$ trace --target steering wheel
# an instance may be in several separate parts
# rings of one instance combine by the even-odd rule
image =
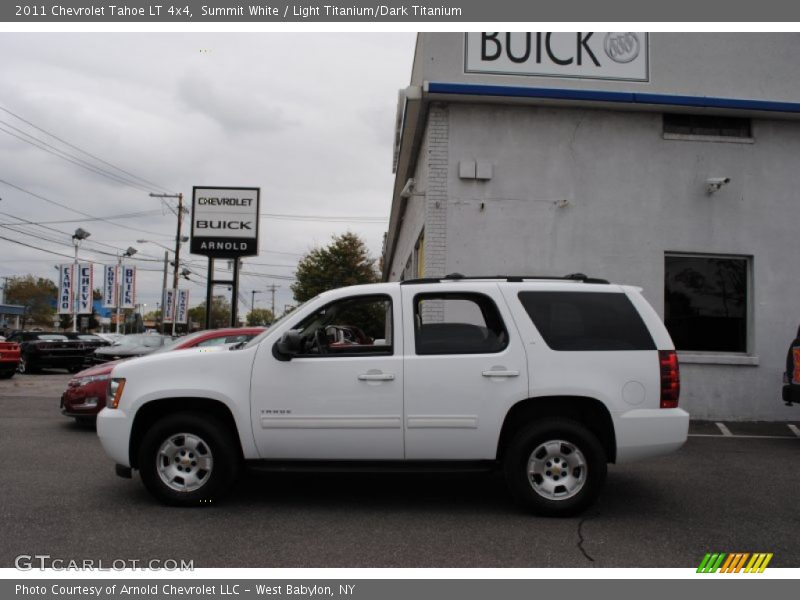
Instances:
[[[314,336],[315,343],[317,347],[319,354],[328,354],[327,340],[327,336],[325,332],[324,328],[320,328],[315,331]]]

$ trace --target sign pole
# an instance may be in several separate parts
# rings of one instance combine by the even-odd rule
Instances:
[[[213,292],[214,282],[214,259],[210,255],[208,258],[208,280],[206,294],[206,309],[204,329],[209,329],[210,327],[211,312]]]

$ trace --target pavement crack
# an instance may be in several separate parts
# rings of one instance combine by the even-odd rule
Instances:
[[[594,513],[581,519],[578,525],[578,531],[577,531],[579,540],[577,545],[579,549],[586,559],[587,559],[591,562],[595,562],[594,558],[589,554],[583,546],[585,539],[583,535],[583,526],[585,522],[591,518],[599,515],[599,513]]]

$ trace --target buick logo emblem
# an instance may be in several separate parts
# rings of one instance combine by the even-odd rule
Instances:
[[[611,32],[606,34],[604,41],[604,50],[608,57],[615,62],[620,63],[628,63],[636,59],[640,52],[641,44],[637,34],[630,32]]]

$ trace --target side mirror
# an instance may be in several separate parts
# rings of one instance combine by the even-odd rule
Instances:
[[[300,353],[302,349],[302,337],[297,331],[287,331],[275,345],[272,353],[280,360],[288,361],[294,356]]]

